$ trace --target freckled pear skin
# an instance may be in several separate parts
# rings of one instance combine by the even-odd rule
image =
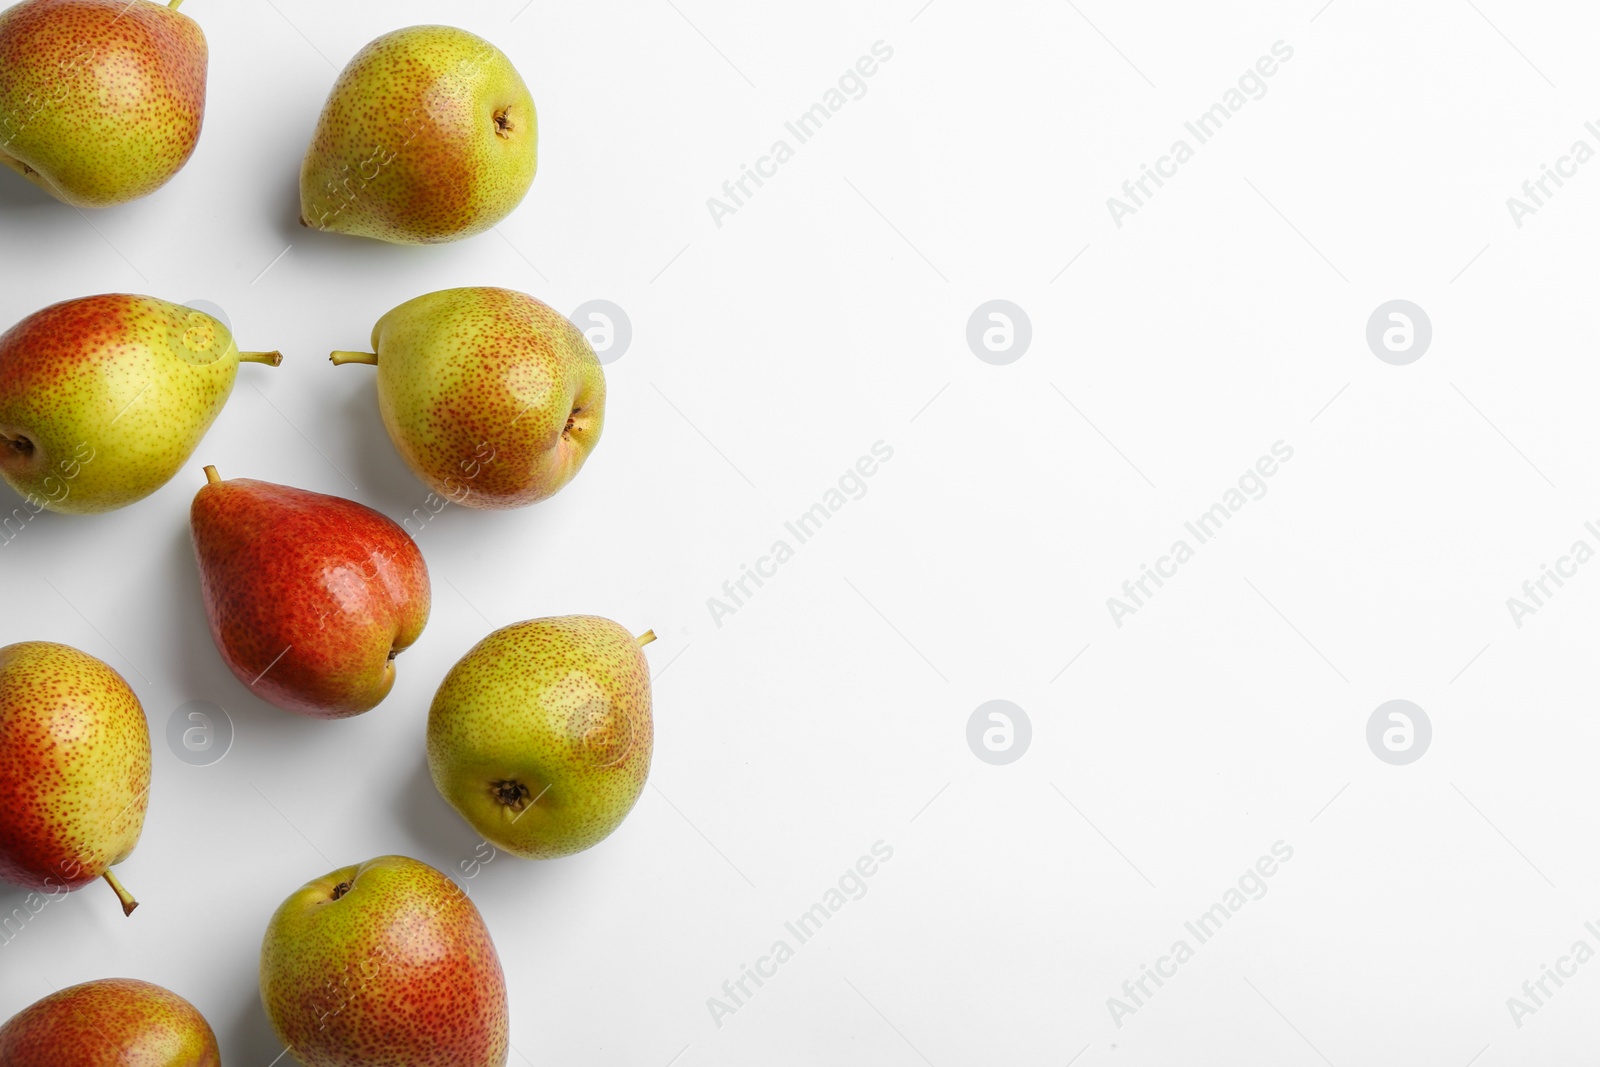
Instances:
[[[482,233],[511,213],[529,190],[537,167],[537,120],[532,96],[508,58],[494,46],[466,31],[444,26],[418,26],[391,32],[371,42],[353,58],[333,85],[301,168],[301,223],[312,228],[404,244],[442,243]]]
[[[0,880],[54,896],[105,878],[118,894],[128,915],[137,906],[109,869],[129,857],[139,839],[146,811],[151,774],[151,752],[147,721],[140,702],[121,676],[102,661],[68,646],[44,642],[27,642],[0,648],[0,813]]]
[[[0,476],[32,506],[78,515],[114,510],[144,498],[164,485],[186,463],[230,396],[240,361],[279,365],[279,353],[239,352],[227,327],[202,312],[151,297],[113,294],[68,300],[36,312],[0,336]]]
[[[102,979],[61,990],[20,1011],[0,1029],[0,1063],[10,1067],[220,1067],[220,1052],[211,1026],[191,1003],[158,985],[131,979]]]
[[[140,0],[26,0],[0,13],[0,161],[61,201],[82,208],[108,207],[145,196],[166,183],[190,158],[199,136],[205,105],[208,55],[206,40],[198,24],[171,6]]]
[[[259,965],[262,1003],[278,1037],[305,1067],[504,1067],[509,1051],[509,1018],[503,973],[494,945],[478,911],[461,888],[429,865],[401,856],[387,856],[331,872],[306,884],[279,906],[266,931]]]
[[[191,526],[206,612],[217,648],[235,676],[261,698],[285,710],[316,718],[343,718],[371,710],[389,694],[396,676],[394,657],[417,641],[428,619],[432,599],[427,569],[418,547],[404,529],[377,511],[341,498],[248,479],[221,480],[214,467],[206,467],[208,482],[198,492],[191,507]]]
[[[427,731],[428,766],[439,792],[486,840],[510,853],[532,859],[558,858],[592,847],[615,830],[633,807],[647,780],[653,746],[650,677],[642,646],[655,639],[651,631],[636,639],[620,624],[595,616],[567,616],[522,622],[494,632],[467,653],[446,676],[431,706]]]
[[[549,498],[574,477],[599,441],[605,414],[605,380],[598,358],[582,333],[556,310],[526,294],[499,288],[461,288],[427,294],[394,308],[377,322],[371,340],[375,353],[333,352],[333,363],[376,363],[380,411],[392,442],[411,470],[441,498],[472,508],[517,509]]]

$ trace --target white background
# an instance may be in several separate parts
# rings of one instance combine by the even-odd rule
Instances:
[[[1600,119],[1599,16],[1577,4],[1483,1],[1152,4],[825,0],[783,7],[704,0],[346,4],[188,0],[212,47],[208,121],[189,167],[146,201],[86,216],[0,174],[6,322],[66,297],[122,290],[223,305],[244,348],[282,348],[282,368],[243,367],[233,399],[184,473],[149,500],[104,518],[40,517],[0,553],[6,597],[0,641],[63,640],[104,658],[130,679],[153,723],[156,772],[143,843],[119,872],[144,905],[127,920],[102,886],[50,906],[0,951],[0,1017],[68,983],[127,974],[173,987],[209,1016],[232,1067],[267,1067],[280,1053],[256,997],[258,939],[279,900],[329,868],[397,851],[452,870],[478,843],[428,782],[421,739],[431,693],[451,663],[494,626],[579,611],[655,630],[657,748],[650,786],[620,831],[586,855],[538,865],[502,856],[468,884],[498,943],[513,1004],[513,1063],[556,1064],[1496,1064],[1574,1062],[1596,1048],[1600,962],[1586,966],[1518,1028],[1505,1002],[1600,920],[1600,789],[1593,772],[1600,564],[1590,564],[1518,628],[1505,603],[1598,519],[1595,238],[1600,229],[1600,161],[1515,227],[1505,202]],[[421,292],[472,283],[518,287],[568,312],[595,297],[626,308],[635,340],[611,366],[605,437],[579,478],[551,502],[513,514],[447,510],[417,535],[434,577],[434,616],[383,706],[347,723],[303,721],[253,699],[219,662],[204,624],[186,523],[201,466],[353,497],[400,518],[425,498],[381,430],[369,369],[328,365],[329,349],[363,347],[378,315]],[[432,20],[471,28],[511,55],[540,106],[541,167],[531,195],[495,233],[437,249],[402,248],[302,230],[296,223],[298,162],[336,69],[379,32]],[[1143,609],[1114,626],[1105,603],[1281,439],[1295,456]],[[705,604],[880,439],[895,456],[752,600],[717,627]],[[705,202],[882,39],[894,59],[720,229]],[[1105,204],[1282,39],[1294,57],[1142,210],[1115,226]],[[744,1006],[717,1027],[706,1004],[880,839],[895,857]],[[1120,1028],[1107,1004],[1280,839],[1294,858]],[[189,767],[166,747],[167,720],[191,699],[225,707],[237,734],[221,763]],[[1367,316],[1401,297],[1432,317],[1433,346],[1409,367],[1381,363],[1365,345]],[[1396,697],[1425,708],[1435,737],[1420,761],[1391,767],[1366,746],[1368,715]],[[984,364],[966,346],[967,317],[994,297],[1027,309],[1033,345],[1010,366]],[[981,763],[965,741],[972,710],[1003,697],[1032,718],[1032,747],[1009,767]]]

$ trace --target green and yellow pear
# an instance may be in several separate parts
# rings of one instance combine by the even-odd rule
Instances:
[[[533,859],[557,858],[590,848],[614,831],[633,807],[647,780],[653,745],[650,674],[642,647],[655,639],[653,631],[636,638],[620,624],[596,616],[566,616],[521,622],[495,631],[467,653],[446,676],[431,705],[427,729],[427,751],[431,777],[442,795],[487,841],[512,854]]]
[[[66,301],[38,311],[0,337],[0,475],[34,507],[75,514],[103,512],[123,507],[155,492],[183,467],[229,398],[240,361],[279,365],[279,352],[239,352],[226,325],[202,312],[148,296],[110,294]]]
[[[0,1063],[8,1067],[220,1067],[220,1054],[214,1032],[199,1011],[190,1002],[162,987],[134,979],[103,979],[65,988],[25,1008],[0,1028]]]
[[[509,1013],[503,971],[484,920],[463,889],[430,865],[401,856],[387,856],[330,872],[295,891],[275,912],[264,936],[259,969],[261,1000],[278,1038],[305,1067],[504,1067],[509,1051]]]
[[[208,51],[201,27],[177,10],[180,0],[164,4],[143,0],[24,0],[0,13],[0,162],[67,204],[82,208],[107,207],[150,194],[170,179],[190,158],[199,136],[205,107]]]
[[[440,244],[486,231],[516,208],[530,188],[537,167],[537,120],[532,95],[507,57],[489,42],[458,28],[430,25],[402,29],[378,37],[359,52],[338,77],[327,100],[301,168],[301,223],[311,228],[405,244]]]
[[[386,313],[372,330],[373,353],[333,352],[332,362],[376,364],[379,408],[392,442],[411,470],[441,498],[467,507],[501,509],[522,507],[549,498],[575,476],[599,440],[604,421],[605,381],[600,362],[585,336],[558,312],[531,296],[503,288],[473,287],[440,291],[415,298]]]
[[[151,777],[151,752],[147,721],[140,702],[122,677],[104,662],[69,646],[45,642],[26,642],[0,648],[0,813],[0,879],[52,898],[103,878],[115,890],[127,915],[137,906],[110,869],[130,856],[142,832]]]

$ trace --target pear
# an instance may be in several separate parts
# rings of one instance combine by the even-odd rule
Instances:
[[[26,0],[0,13],[0,161],[61,201],[79,208],[107,207],[145,196],[166,183],[190,159],[200,132],[205,104],[208,54],[206,40],[198,24],[176,10],[181,0],[164,5],[144,0]]]
[[[418,26],[387,33],[365,46],[339,75],[326,102],[301,168],[301,223],[311,228],[405,244],[440,243],[482,233],[514,211],[531,186],[537,165],[537,120],[532,96],[508,58],[493,45],[468,32],[445,26]]]
[[[64,301],[33,314],[0,337],[0,475],[33,506],[74,514],[102,512],[126,506],[158,490],[185,464],[229,397],[240,361],[279,365],[279,352],[239,352],[226,325],[202,312],[147,296],[111,294]]]
[[[60,643],[26,642],[0,648],[0,812],[0,879],[54,897],[104,878],[117,894],[127,915],[138,906],[110,869],[126,859],[138,843],[146,811],[151,772],[151,750],[146,716],[137,697],[119,674],[97,658]]]
[[[331,872],[304,885],[280,905],[266,929],[260,960],[261,1000],[278,1038],[308,1067],[504,1067],[509,1049],[509,1015],[503,974],[495,948],[477,909],[458,885],[427,864],[401,856],[386,856]]]
[[[131,979],[103,979],[65,988],[25,1008],[0,1028],[0,1064],[16,1067],[220,1067],[220,1054],[214,1033],[202,1014],[185,999],[158,985]]]
[[[573,479],[599,440],[604,421],[605,381],[599,360],[584,335],[558,312],[531,296],[505,289],[478,287],[440,291],[412,299],[382,316],[371,333],[375,353],[333,352],[332,362],[376,364],[379,408],[390,438],[409,468],[441,498],[475,508],[517,508],[548,498]]]
[[[496,631],[470,650],[448,673],[431,704],[427,730],[428,763],[434,783],[446,800],[489,842],[510,853],[532,859],[556,858],[588,849],[613,832],[636,803],[648,776],[653,744],[650,675],[642,647],[656,638],[651,631],[636,639],[620,624],[595,616],[568,616],[521,622]]]
[[[427,568],[414,541],[399,525],[374,510],[345,499],[249,479],[223,481],[214,466],[206,466],[207,484],[198,491],[191,508],[191,528],[207,615],[216,646],[232,672],[263,699],[289,711],[318,718],[342,718],[371,710],[389,694],[395,680],[394,658],[418,639],[427,621],[431,602]]]

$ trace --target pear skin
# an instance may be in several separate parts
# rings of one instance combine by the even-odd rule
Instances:
[[[10,1067],[115,1067],[138,1065],[152,1067],[220,1067],[220,1054],[214,1033],[202,1014],[185,999],[159,986],[134,979],[102,979],[63,989],[25,1008],[0,1028],[0,1063]]]
[[[519,508],[547,499],[574,478],[599,441],[604,422],[606,389],[602,366],[584,335],[561,314],[531,296],[507,289],[479,287],[440,291],[415,298],[386,313],[372,330],[373,353],[334,352],[332,362],[376,364],[379,409],[392,442],[411,470],[441,498],[468,507],[495,509]]]
[[[387,696],[396,680],[395,657],[418,639],[428,619],[431,601],[428,571],[414,540],[399,525],[372,509],[342,498],[249,479],[222,480],[214,467],[207,466],[207,480],[191,506],[191,528],[207,616],[216,646],[235,676],[261,698],[285,710],[317,718],[342,718],[369,711]]]
[[[278,1037],[305,1067],[505,1067],[509,1048],[509,1017],[504,977],[496,950],[479,912],[461,888],[436,869],[407,857],[387,856],[331,872],[306,884],[282,903],[270,921],[263,940],[259,972],[262,1003]]]
[[[325,105],[301,168],[301,223],[311,228],[404,244],[433,244],[483,233],[514,210],[530,188],[537,166],[537,119],[531,93],[507,57],[490,43],[465,31],[445,26],[416,26],[385,34],[364,47],[337,78]]]
[[[278,366],[279,353],[240,353],[227,326],[205,313],[152,297],[112,294],[71,300],[40,310],[0,336],[0,475],[33,507],[74,514],[104,512],[123,507],[155,492],[182,468],[229,398],[241,360]]]
[[[65,645],[29,641],[0,648],[0,812],[0,880],[52,895],[78,889],[102,877],[116,890],[127,915],[138,905],[117,881],[110,868],[130,856],[142,832],[151,777],[151,750],[147,721],[140,702],[121,676],[101,660]]]
[[[106,207],[142,197],[162,186],[187,162],[197,143],[205,107],[208,56],[205,35],[194,21],[176,10],[180,0],[165,5],[143,0],[24,0],[0,13],[0,162],[65,203],[81,208]]]
[[[641,646],[655,639],[650,631],[637,639],[617,623],[596,616],[567,616],[521,622],[494,632],[467,653],[449,672],[436,694],[428,716],[427,751],[431,775],[442,796],[489,842],[510,853],[532,859],[557,858],[590,848],[613,832],[633,807],[647,780],[653,745],[650,674]]]

